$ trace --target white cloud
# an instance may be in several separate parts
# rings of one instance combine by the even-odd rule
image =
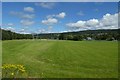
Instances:
[[[95,26],[99,24],[99,21],[96,19],[91,19],[87,21],[86,24],[87,26],[91,27]]]
[[[39,31],[35,32],[39,34],[40,33],[52,33],[51,30],[53,27],[54,26],[49,26],[45,29],[44,28],[37,30]]]
[[[85,25],[86,21],[78,21],[74,23],[67,23],[66,25],[70,27],[71,28],[76,28],[76,29],[80,28],[85,27]]]
[[[39,28],[38,33],[45,33],[47,31],[44,29],[40,29]]]
[[[36,16],[33,14],[26,14],[22,12],[19,12],[11,11],[10,14],[21,18],[28,19],[32,19]]]
[[[60,33],[64,33],[69,32],[69,30],[67,31],[68,30],[64,31],[60,31]]]
[[[63,18],[67,15],[66,14],[65,12],[62,12],[58,14],[48,15],[47,18]]]
[[[1,24],[0,26],[5,27],[3,26],[12,27],[15,25],[12,23],[8,23],[6,24]]]
[[[55,3],[51,2],[42,2],[40,3],[35,3],[36,6],[40,6],[44,8],[52,9],[55,5]]]
[[[17,32],[15,33],[26,34],[30,34],[32,33],[26,32]]]
[[[47,18],[52,18],[57,16],[53,14],[54,15],[49,15],[45,17]]]
[[[48,26],[47,31],[47,33],[51,33],[53,26]]]
[[[29,12],[34,12],[34,8],[30,7],[24,7],[24,11]]]
[[[9,27],[5,29],[10,30],[12,30],[10,31],[16,30],[12,27]]]
[[[42,20],[42,23],[46,25],[52,25],[57,23],[59,21],[57,19],[53,18],[49,18],[46,20]]]
[[[12,23],[8,23],[7,26],[14,26],[14,24]]]
[[[51,30],[53,27],[54,26],[48,26],[48,30]]]
[[[15,33],[26,34],[31,34],[31,33],[26,31],[25,29],[22,29],[18,31]]]
[[[29,20],[21,20],[20,23],[24,26],[30,26],[34,24],[36,22]]]
[[[64,18],[66,15],[66,13],[64,12],[62,12],[57,15],[55,16],[59,18]]]
[[[81,11],[77,13],[77,15],[82,16],[85,14]]]
[[[15,28],[11,27],[2,28],[4,27],[1,28],[5,30],[11,30],[9,31],[15,32]]]
[[[25,14],[21,16],[23,18],[32,19],[36,16],[33,14]]]
[[[21,12],[11,11],[10,13],[11,15],[15,15],[18,16],[24,14]]]
[[[103,17],[99,22],[100,24],[99,25],[102,29],[106,29],[110,28],[111,29],[118,28],[118,14],[117,13],[113,15],[109,14],[104,15]]]
[[[25,29],[22,29],[18,32],[25,32]]]
[[[75,29],[81,30],[83,30],[86,29],[84,30],[89,29],[118,29],[118,14],[117,13],[112,15],[110,14],[105,14],[102,18],[102,19],[97,20],[99,19],[92,19],[85,21],[80,21],[82,20],[75,22],[71,23],[67,23],[66,26],[69,26],[67,27],[77,30]]]

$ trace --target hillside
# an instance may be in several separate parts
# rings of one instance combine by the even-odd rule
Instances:
[[[117,41],[118,39],[120,35],[119,36],[119,31],[120,29],[108,29],[106,30],[87,30],[83,31],[71,32],[57,33],[51,33],[41,34],[37,34],[36,36],[43,39],[44,38],[49,39],[47,38],[56,39],[63,39],[61,40],[67,39],[71,37],[77,36],[78,38],[78,36],[85,39],[88,37],[89,37],[93,38],[97,40],[98,38],[101,39],[100,37],[104,38],[104,40],[108,38],[115,38]]]
[[[8,30],[0,30],[1,31],[2,31],[2,40],[6,40],[19,39],[33,39],[33,38],[37,39],[35,38],[40,39],[53,39],[68,40],[80,40],[87,39],[89,37],[95,40],[109,40],[113,39],[115,40],[119,40],[120,35],[119,32],[120,29],[109,29],[105,30],[87,30],[83,31],[71,32],[57,33],[46,33],[38,34],[34,34],[34,36],[31,35],[33,34],[22,34],[13,32]]]

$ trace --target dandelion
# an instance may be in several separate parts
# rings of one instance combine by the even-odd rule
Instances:
[[[11,73],[12,76],[14,76],[14,73]]]
[[[19,64],[18,65],[10,64],[4,64],[1,68],[3,69],[1,70],[5,70],[3,72],[5,73],[5,77],[7,77],[8,76],[8,78],[11,74],[14,78],[16,76],[14,75],[19,75],[25,73],[26,71],[24,66]],[[6,75],[7,75],[7,76],[6,76]]]

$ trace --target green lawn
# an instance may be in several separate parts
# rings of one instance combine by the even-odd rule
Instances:
[[[42,78],[40,77],[51,78],[114,78],[118,77],[118,43],[114,41],[63,41],[37,40],[13,40],[9,41],[4,41],[2,42],[3,54],[2,53],[3,59],[3,63],[21,64],[25,65],[26,69],[27,69],[28,77],[37,77]]]
[[[0,66],[2,66],[2,41],[0,39]],[[0,67],[0,80],[2,76],[2,69]]]

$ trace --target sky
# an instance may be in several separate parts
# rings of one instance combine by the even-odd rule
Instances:
[[[119,2],[119,0],[4,0],[1,2]]]
[[[2,5],[2,29],[10,30],[19,33],[24,33],[22,34],[33,33],[56,33],[61,32],[76,31],[87,30],[106,29],[117,29],[118,27],[118,3],[116,2],[3,2]]]

